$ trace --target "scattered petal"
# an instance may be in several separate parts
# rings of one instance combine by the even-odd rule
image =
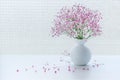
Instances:
[[[32,68],[34,68],[34,65],[32,65]]]
[[[44,69],[45,69],[44,65],[43,68]]]
[[[58,71],[54,71],[55,75],[57,72]]]
[[[16,71],[17,72],[19,72],[18,68]]]
[[[99,67],[99,64],[96,64],[97,67]]]
[[[34,71],[37,72],[37,70]]]
[[[44,69],[44,72],[46,72],[46,69]]]
[[[82,68],[82,70],[85,70],[85,68]]]
[[[48,68],[48,72],[50,69],[51,68]]]
[[[89,70],[89,68],[86,69]]]
[[[57,70],[60,71],[59,67]]]
[[[71,71],[71,69],[68,69],[68,71]]]
[[[70,66],[67,67],[70,68]]]
[[[74,72],[75,72],[75,70],[71,71]]]
[[[93,69],[95,66],[96,65],[92,65]]]

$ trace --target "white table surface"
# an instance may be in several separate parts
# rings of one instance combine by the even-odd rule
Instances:
[[[90,62],[87,66],[83,66],[79,67],[73,65],[73,64],[68,56],[58,55],[0,55],[0,80],[120,80],[120,56],[93,56]]]

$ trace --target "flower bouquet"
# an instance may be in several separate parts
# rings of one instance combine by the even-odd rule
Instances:
[[[102,31],[101,32],[101,28],[99,24],[101,18],[102,20],[101,13],[98,11],[90,10],[90,9],[80,5],[80,4],[76,5],[73,5],[73,6],[69,8],[70,7],[63,7],[57,14],[55,19],[54,20],[54,27],[52,27],[52,32],[53,36],[58,36],[64,34],[70,37],[81,40],[82,39],[87,39],[94,36],[100,35]]]

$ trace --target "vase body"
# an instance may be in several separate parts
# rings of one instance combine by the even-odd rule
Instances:
[[[87,65],[91,58],[91,53],[89,49],[84,45],[86,41],[87,40],[78,40],[77,39],[76,44],[71,53],[71,59],[74,64],[74,65],[78,66],[82,66]]]

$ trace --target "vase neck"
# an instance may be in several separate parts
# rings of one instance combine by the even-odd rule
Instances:
[[[76,43],[80,45],[84,45],[86,42],[86,40],[76,40]]]

